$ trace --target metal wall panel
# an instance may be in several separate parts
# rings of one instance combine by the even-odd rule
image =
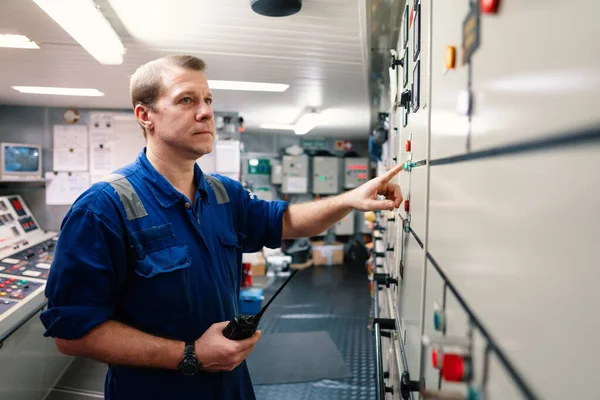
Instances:
[[[435,159],[464,153],[466,149],[469,126],[468,117],[457,114],[457,100],[460,92],[467,88],[468,78],[468,69],[462,65],[461,58],[462,28],[462,22],[468,10],[469,5],[468,1],[438,1],[433,3],[432,68],[431,82],[432,88],[431,111],[432,115],[431,122],[431,158]],[[449,70],[445,73],[445,53],[447,46],[456,46],[456,68]]]
[[[431,172],[431,186],[429,250],[520,370],[537,391],[546,398],[562,398],[579,393],[573,398],[589,398],[600,396],[600,388],[589,386],[593,379],[596,352],[586,344],[593,341],[600,323],[597,319],[580,317],[576,311],[597,302],[600,256],[595,248],[600,229],[595,218],[590,218],[600,199],[600,181],[594,175],[600,164],[598,144],[583,146],[432,167]],[[576,165],[579,173],[575,179],[567,169],[557,169],[556,165]],[[578,369],[543,368],[539,366],[552,365],[577,365]],[[556,182],[563,182],[562,188],[557,187]]]
[[[473,88],[475,105],[473,119],[473,150],[538,138],[565,134],[574,136],[580,128],[600,125],[600,115],[597,111],[597,106],[600,102],[600,54],[597,50],[600,27],[598,23],[598,6],[593,2],[585,0],[562,1],[551,0],[542,2],[520,1],[503,1],[498,15],[481,15],[481,45],[473,59]]]
[[[404,257],[403,255],[404,270],[403,279],[398,291],[397,307],[400,320],[400,325],[403,327],[407,360],[410,371],[413,375],[418,374],[419,367],[420,347],[420,331],[421,311],[419,305],[421,300],[422,276],[424,254],[422,249],[414,239],[405,233],[404,246]]]

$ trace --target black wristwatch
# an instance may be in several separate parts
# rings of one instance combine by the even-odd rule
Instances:
[[[196,375],[200,371],[201,365],[199,361],[197,360],[195,352],[195,342],[186,342],[185,346],[183,359],[179,365],[178,371],[187,376],[191,376]]]

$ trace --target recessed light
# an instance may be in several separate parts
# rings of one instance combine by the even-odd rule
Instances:
[[[104,93],[92,88],[72,88],[50,87],[21,86],[13,86],[12,88],[22,93],[31,94],[63,95],[70,96],[104,96]]]
[[[216,90],[227,90],[250,91],[280,92],[283,92],[289,88],[289,85],[285,84],[274,83],[252,82],[237,81],[215,80],[208,80],[209,88]]]
[[[102,64],[114,65],[123,63],[123,56],[125,49],[118,35],[93,0],[32,0],[57,23],[90,54]]]
[[[295,129],[295,125],[283,124],[262,124],[261,123],[260,128],[264,129],[277,130],[293,130]]]
[[[0,34],[0,47],[9,48],[34,49],[39,49],[40,47],[34,42],[30,40],[27,36],[14,34]]]

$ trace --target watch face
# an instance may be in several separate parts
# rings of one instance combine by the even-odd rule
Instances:
[[[182,365],[181,370],[182,373],[189,376],[194,375],[198,372],[199,369],[197,364],[193,362],[189,361],[191,362],[186,362]]]

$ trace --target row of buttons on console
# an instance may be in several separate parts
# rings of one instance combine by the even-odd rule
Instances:
[[[25,292],[29,290],[30,286],[27,280],[18,280],[15,278],[0,278],[0,298],[8,296],[8,297],[16,299],[23,299],[26,294]]]

